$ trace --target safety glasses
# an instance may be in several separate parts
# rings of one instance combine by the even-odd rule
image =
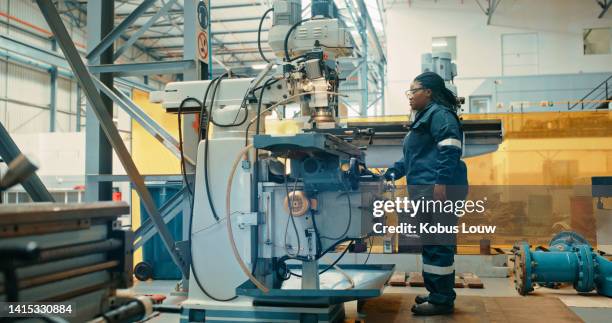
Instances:
[[[405,95],[408,97],[412,96],[417,92],[421,90],[422,90],[426,89],[422,87],[418,88],[416,88],[407,90],[405,91]]]

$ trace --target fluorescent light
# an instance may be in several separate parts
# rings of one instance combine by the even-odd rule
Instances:
[[[253,69],[258,70],[262,70],[266,68],[267,64],[255,64],[251,66]]]

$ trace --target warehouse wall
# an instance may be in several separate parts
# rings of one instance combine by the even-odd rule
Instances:
[[[569,93],[563,92],[570,86],[554,84],[550,86],[550,79],[557,75],[570,78],[574,82],[572,76],[579,75],[594,87],[603,75],[612,73],[612,55],[584,55],[582,37],[584,28],[612,27],[612,14],[608,13],[603,19],[597,19],[601,8],[593,1],[563,0],[506,0],[501,2],[491,21],[491,25],[486,25],[487,18],[474,1],[441,0],[435,1],[413,0],[387,5],[386,16],[386,25],[388,53],[388,93],[386,108],[387,114],[402,114],[407,110],[407,102],[404,93],[413,78],[421,72],[421,54],[432,51],[432,37],[442,37],[455,36],[457,43],[457,65],[459,77],[455,80],[460,95],[467,97],[480,90],[498,80],[497,91],[504,91],[504,80],[512,78],[503,75],[502,56],[502,36],[514,34],[535,34],[537,54],[533,58],[535,68],[515,71],[512,82],[524,83],[522,76],[528,74],[524,79],[528,81],[531,87],[526,86],[511,97],[502,98],[506,111],[511,101],[521,101],[521,93],[529,92],[534,85],[545,92],[558,90],[559,94],[548,94],[542,100],[580,99],[586,93],[589,86],[579,93]],[[496,88],[492,88],[487,94],[493,96]],[[497,103],[494,97],[493,106]]]
[[[0,58],[0,120],[10,133],[34,133],[50,131],[50,117],[49,108],[51,92],[51,77],[49,72],[35,67],[4,58]],[[2,35],[46,50],[52,50],[52,43],[49,39],[50,32],[38,8],[33,1],[6,0],[0,2],[0,30]],[[73,80],[60,75],[57,82],[56,115],[56,132],[68,132],[76,130],[76,111],[77,107],[76,84]],[[73,26],[69,22],[65,21],[67,27],[78,48],[82,50],[85,37],[83,31]]]
[[[76,116],[79,105],[77,98],[77,83],[71,76],[70,71],[60,71],[57,81],[55,134],[50,134],[51,75],[49,71],[50,65],[45,62],[40,62],[28,57],[24,57],[0,47],[0,121],[8,130],[20,148],[41,166],[38,172],[46,186],[54,193],[85,184],[84,178],[85,126],[85,95],[81,92],[81,133],[77,133],[77,120]],[[0,0],[0,35],[48,51],[53,51],[52,35],[35,2],[30,0]],[[79,17],[81,25],[65,15],[61,15],[78,51],[84,56],[86,51],[85,15]],[[128,114],[115,106],[113,118],[127,147],[131,150],[131,119]],[[146,61],[152,59],[135,48],[131,48],[117,62],[125,62],[128,57],[139,56],[136,61]],[[79,158],[70,158],[70,163],[55,163],[49,156],[71,156],[75,151]],[[113,174],[126,174],[115,153],[113,156]],[[124,199],[129,201],[130,197],[129,183],[115,183],[124,194]],[[117,86],[129,96],[133,88],[121,85]],[[161,83],[150,79],[149,86],[157,89],[161,87]],[[22,186],[13,187],[14,193],[23,191]],[[65,11],[64,2],[60,1],[58,10]],[[70,153],[66,153],[66,143],[71,143]],[[143,83],[141,78],[130,78],[131,81]],[[64,56],[59,48],[55,53]],[[78,15],[78,11],[72,10],[73,15]]]
[[[50,131],[51,76],[48,70],[13,59],[7,59],[5,55],[15,55],[0,47],[0,122],[13,134],[37,133]],[[0,5],[0,35],[49,51],[53,50],[52,34],[35,2],[30,0],[1,0]],[[76,81],[65,72],[58,75],[56,105],[57,109],[55,127],[56,132],[73,132],[77,130],[76,114],[78,106]],[[85,51],[86,36],[84,24],[77,27],[74,21],[63,15],[64,22],[77,48],[84,57]],[[114,118],[122,120],[127,119],[118,123],[126,125],[122,130],[129,132],[129,117],[116,109]],[[85,124],[85,97],[82,93],[81,107],[82,111],[81,126]],[[141,53],[137,48],[131,48],[127,53],[128,58]],[[145,61],[152,59],[146,55],[139,55],[137,61]],[[161,83],[151,80],[149,85],[155,88],[160,88]],[[60,11],[65,10],[63,2],[60,2]],[[85,21],[86,17],[81,15],[80,20]],[[118,62],[125,61],[125,58],[120,58]],[[78,15],[75,9],[72,14]],[[63,55],[58,48],[57,53]],[[127,88],[128,94],[132,90]]]

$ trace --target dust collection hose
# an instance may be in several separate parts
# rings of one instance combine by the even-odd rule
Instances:
[[[264,293],[268,293],[269,289],[254,276],[244,262],[241,257],[236,246],[233,234],[232,226],[231,221],[231,192],[232,184],[234,176],[237,166],[244,155],[246,157],[249,149],[253,148],[253,144],[249,144],[242,149],[238,154],[235,159],[231,169],[230,175],[228,179],[226,194],[226,210],[227,228],[229,239],[233,252],[235,258],[239,264],[241,268],[244,273],[249,279],[252,282]]]

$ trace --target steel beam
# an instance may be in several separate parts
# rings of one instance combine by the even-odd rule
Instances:
[[[369,93],[368,70],[368,64],[362,64],[361,69],[360,78],[361,88],[363,89],[361,93],[360,116],[367,116],[368,105],[369,99]],[[367,56],[367,50],[364,46],[364,50]]]
[[[386,84],[385,79],[385,67],[382,63],[377,66],[379,67],[379,71],[381,76],[380,81],[381,82],[380,86],[381,96],[380,94],[381,100],[381,107],[382,107],[381,111],[381,115],[385,115],[385,88]]]
[[[214,54],[219,55],[224,55],[243,54],[256,54],[260,51],[256,48],[252,48],[232,49],[227,48],[225,49],[221,49],[215,52]],[[270,48],[262,48],[262,52],[272,52],[274,51]]]
[[[135,43],[139,37],[151,27],[161,16],[165,15],[168,10],[173,6],[176,0],[168,0],[162,7],[162,8],[158,10],[156,14],[153,16],[143,25],[135,32],[130,36],[128,40],[119,48],[115,52],[113,56],[113,60],[115,60],[119,57]]]
[[[212,34],[215,36],[222,35],[234,34],[253,33],[257,33],[258,31],[258,29],[245,29],[243,30],[231,30],[219,32],[214,32],[213,30]],[[267,32],[269,32],[269,29],[262,29],[261,31],[262,33]]]
[[[183,40],[183,59],[193,61],[194,68],[186,69],[182,75],[183,81],[193,81],[207,79],[210,77],[210,73],[212,53],[210,45],[212,41],[213,37],[210,30],[212,24],[208,23],[207,34],[209,35],[208,44],[208,50],[209,58],[208,62],[203,62],[198,56],[198,33],[200,29],[198,22],[199,20],[197,7],[200,3],[196,0],[184,0],[182,4],[184,13]],[[196,160],[200,134],[192,130],[191,125],[198,122],[195,114],[184,115],[182,129],[178,129],[183,132],[183,150],[184,156]],[[191,235],[188,216],[184,216],[182,235],[185,240],[190,240]],[[189,198],[184,198],[182,201],[183,214],[191,214],[192,210],[192,205]],[[185,163],[185,170],[187,174],[191,174],[195,173],[195,167]],[[203,0],[208,8],[208,18],[209,22],[211,11],[210,6],[211,0]],[[193,193],[193,181],[186,180],[184,185],[190,185]],[[189,285],[184,280],[188,279],[189,275],[183,275],[183,286]]]
[[[137,42],[133,45],[139,50],[155,60],[159,60],[160,58],[154,55],[150,52],[141,44]],[[87,16],[87,10],[84,9],[80,2],[76,2],[71,0],[63,0],[67,2],[72,2],[75,7],[79,12],[85,16]],[[124,35],[120,35],[121,39],[125,40],[129,39]],[[114,17],[116,17],[115,14]]]
[[[36,173],[33,173],[30,177],[21,184],[34,202],[54,202],[53,198]],[[0,155],[6,164],[8,164],[22,154],[20,150],[2,124],[0,122]]]
[[[353,7],[353,5],[352,1],[346,0],[344,1],[345,5],[349,15],[353,23],[354,29],[357,29],[358,34],[359,32],[359,18],[356,13],[356,8]],[[353,42],[355,48],[358,54],[361,55],[361,49],[357,44],[354,37],[353,37],[352,33],[349,33]],[[361,44],[361,46],[367,46],[367,44]],[[345,23],[343,19],[344,24],[346,25],[346,21]]]
[[[252,17],[247,17],[235,18],[217,19],[210,21],[213,23],[230,23],[235,22],[254,21],[259,21],[261,18],[261,16],[256,16]],[[272,19],[270,18],[272,17],[268,16],[264,18],[265,20]]]
[[[183,80],[190,81],[201,79],[202,67],[200,61],[196,55],[198,50],[197,45],[197,30],[199,30],[198,21],[197,4],[195,0],[184,0],[183,6],[184,16],[183,20],[184,20],[183,32],[181,36],[183,39],[183,60],[192,62],[194,68],[186,69],[184,74],[183,72]],[[188,139],[184,138],[185,142],[189,146],[193,144],[197,145],[197,143],[191,141],[193,138]],[[183,133],[189,136],[191,132],[187,131],[188,127],[184,123],[183,127]],[[189,156],[195,156],[195,150],[184,152]],[[189,123],[186,119],[185,123]],[[185,119],[189,118],[187,115]]]
[[[0,37],[0,56],[9,60],[32,67],[44,72],[48,72],[54,65],[50,64],[46,59],[50,57],[53,63],[57,63],[53,60],[57,57],[61,58],[62,62],[62,67],[58,71],[58,76],[70,79],[74,78],[69,66],[63,57],[57,56],[52,56],[52,54],[46,50],[35,47],[26,47],[14,49],[8,50],[2,45],[3,41],[8,39]],[[119,84],[129,87],[138,88],[147,91],[151,91],[156,90],[146,85],[124,78],[114,79]],[[49,106],[41,106],[41,108],[47,109]],[[79,86],[76,91],[80,91]],[[15,40],[10,40],[8,41],[12,42]]]
[[[36,33],[26,28],[20,26],[16,24],[12,24],[8,22],[8,18],[7,21],[0,20],[0,25],[4,26],[11,29],[15,31],[18,31],[32,37],[42,41],[47,42],[49,41],[49,37],[41,33]]]
[[[222,46],[241,45],[250,45],[259,43],[255,40],[251,41],[241,41],[227,42],[221,41],[213,42],[213,45]],[[268,40],[267,39],[263,39],[261,40],[262,46],[268,45],[267,44]]]
[[[181,9],[170,9],[167,14],[170,15],[183,15],[184,11]],[[142,13],[139,18],[149,17],[155,15],[157,11],[149,11]],[[115,15],[115,19],[121,19],[126,17],[130,15],[130,13],[126,12],[124,13],[118,13]]]
[[[44,49],[29,45],[7,37],[0,35],[0,57],[4,57],[26,65],[40,69],[42,71],[48,71],[54,66],[58,66],[58,75],[67,78],[75,78],[69,66],[64,57]],[[123,78],[115,79],[116,82],[129,87],[138,88],[147,91],[151,91],[155,89],[131,80]],[[16,55],[10,54],[15,53]]]
[[[86,141],[86,162],[85,169],[87,174],[111,174],[113,163],[111,143],[107,139],[95,113],[90,100],[86,106],[86,131],[85,135]],[[114,5],[114,1],[92,0],[87,3],[88,12],[95,12],[96,14],[87,16],[87,48],[92,49],[108,33],[112,31],[113,27]],[[112,183],[91,183],[86,181],[85,201],[91,202],[108,200],[112,200]],[[108,63],[112,63],[113,43],[103,53],[89,60],[89,64]],[[102,100],[106,114],[113,115],[113,104],[111,99],[103,95]],[[101,80],[109,86],[113,87],[113,80],[112,75],[106,74],[100,75]],[[69,66],[71,62],[67,62]]]
[[[198,12],[197,7],[199,3],[197,0],[184,0],[183,3],[185,15],[184,16],[183,47],[183,59],[193,63],[193,68],[185,69],[182,75],[184,81],[193,81],[205,79],[209,78],[209,69],[208,62],[203,62],[198,56],[197,37],[200,27],[198,24]],[[184,115],[182,127],[184,155],[189,157],[193,160],[196,160],[199,138],[199,134],[192,130],[192,124],[197,123],[195,114]],[[186,169],[187,173],[195,172],[195,168],[187,164]],[[208,32],[209,37],[208,44],[213,40],[210,34],[210,28]],[[186,203],[185,207],[190,209],[190,203]],[[209,48],[209,58],[213,55]],[[210,5],[210,1],[205,1],[206,5]],[[209,18],[211,10],[208,10]],[[211,24],[208,24],[209,29]]]
[[[256,59],[243,60],[239,62],[233,62],[223,61],[224,64],[238,63],[245,64],[250,63],[254,63],[258,64],[264,62],[262,63],[266,63],[260,58]],[[275,57],[269,57],[271,61],[273,61],[277,58]],[[229,64],[228,67],[232,68],[231,64],[230,66]],[[240,66],[244,66],[246,65],[242,65]]]
[[[213,46],[220,47],[222,47],[234,45],[252,45],[257,44],[256,40],[252,41],[241,41],[227,42],[219,41],[213,42]],[[176,50],[183,49],[183,45],[167,45],[163,46],[155,46],[149,47],[150,49],[157,50]],[[267,43],[267,39],[261,39],[262,45],[266,45]]]
[[[133,76],[140,75],[163,74],[174,74],[181,73],[186,69],[194,68],[195,64],[193,60],[177,60],[175,61],[168,61],[145,63],[108,64],[100,65],[90,65],[89,68],[90,72],[94,74],[103,73],[112,73],[116,76]]]
[[[256,33],[259,31],[256,29],[246,29],[244,30],[223,31],[221,32],[212,32],[213,37],[214,36],[224,35],[235,34],[252,33]],[[183,34],[171,34],[167,35],[151,36],[146,36],[139,38],[142,40],[151,40],[164,39],[179,38],[183,38]],[[268,29],[262,29],[262,33],[267,32],[270,30]]]
[[[366,16],[367,16],[367,9],[363,3],[364,2],[358,0],[360,13],[359,17],[359,32],[363,44],[362,53],[363,63],[362,61],[361,68],[360,79],[361,87],[363,90],[361,93],[360,116],[367,116],[369,99],[368,95],[369,90],[368,75],[368,35],[367,30],[368,28]]]
[[[9,38],[3,35],[0,35],[0,47],[13,52],[23,55],[27,54],[27,56],[32,58],[69,71],[70,68],[65,59],[59,55],[51,52],[11,38]]]
[[[75,76],[86,95],[91,104],[92,109],[95,113],[106,135],[116,152],[118,157],[131,180],[134,188],[138,193],[143,204],[146,210],[159,231],[161,239],[174,262],[185,277],[189,277],[189,270],[187,265],[181,255],[177,252],[172,235],[171,235],[155,205],[154,201],[147,188],[144,181],[132,159],[118,131],[114,125],[112,118],[105,109],[105,105],[100,94],[97,90],[91,76],[88,71],[73,43],[58,13],[56,8],[51,0],[37,0],[37,3],[40,8],[47,23],[53,32],[68,61],[72,68]]]
[[[348,79],[352,77],[353,75],[359,71],[360,71],[362,64],[366,63],[365,62],[365,60],[361,59],[355,68],[344,78]]]
[[[93,77],[93,80],[98,89],[113,100],[118,105],[129,114],[131,118],[138,122],[144,129],[169,150],[178,158],[180,159],[180,155],[179,144],[177,140],[162,127],[160,126],[152,119],[135,103],[122,92],[116,88],[110,89],[97,79]],[[185,160],[195,166],[195,162],[185,155]]]
[[[91,175],[85,175],[89,180],[97,182],[130,182],[131,180],[128,175]],[[183,181],[183,176],[180,174],[174,175],[176,174],[164,174],[160,175],[142,175],[145,181],[145,182],[152,181],[150,182],[167,181]]]
[[[376,46],[377,51],[380,58],[380,61],[386,64],[386,56],[383,50],[379,40],[377,34],[366,6],[364,0],[357,0],[362,17],[365,18],[366,28],[369,28],[371,31],[372,37]],[[367,46],[367,42],[364,46]],[[494,1],[496,0],[491,0]]]
[[[502,0],[489,0],[489,5],[486,11],[487,17],[487,25],[490,25],[492,17],[497,8],[497,7],[501,1]]]
[[[184,187],[177,192],[164,203],[160,208],[160,214],[162,215],[163,221],[167,224],[179,214],[183,210],[182,203],[184,198],[190,199],[186,193],[186,188]],[[157,231],[153,223],[149,217],[147,220],[142,223],[139,228],[135,230],[134,245],[134,251],[139,248],[157,233]]]
[[[602,12],[598,15],[598,18],[601,19],[606,13],[612,4],[612,0],[604,0],[600,1],[598,0],[597,2],[600,6],[602,8]]]
[[[148,9],[154,4],[156,0],[144,0],[141,4],[132,11],[124,20],[102,39],[102,41],[89,52],[85,58],[90,59],[99,55],[105,50],[111,46],[131,24],[135,21]]]
[[[260,6],[264,4],[263,2],[259,1],[252,1],[248,3],[239,4],[223,5],[221,5],[211,6],[211,10],[229,9],[233,9],[249,7]]]
[[[367,108],[368,110],[372,107],[382,98],[381,95],[378,95],[370,104],[369,102],[369,106]]]
[[[342,103],[349,109],[358,114],[360,114],[360,111],[356,110],[349,101],[344,98],[340,97],[339,99],[341,103]]]
[[[349,37],[354,48],[354,52],[358,53],[360,52],[360,48],[356,45],[358,44],[356,43],[352,33],[350,32],[348,32]],[[349,29],[347,28],[349,28],[344,19],[340,16],[342,15],[338,15],[338,18],[341,23],[342,27]]]
[[[264,4],[261,2],[257,2],[253,3],[238,4],[230,5],[225,5],[211,6],[210,10],[227,9],[235,9],[239,8],[260,6]],[[183,15],[185,10],[180,9],[173,9],[168,12],[169,15]],[[156,11],[148,11],[141,14],[140,17],[147,17],[155,15]],[[127,13],[118,13],[115,17],[121,19],[130,15]]]
[[[49,132],[55,132],[56,128],[56,123],[57,101],[57,80],[58,74],[57,67],[53,66],[49,71],[50,79],[50,98],[49,107],[50,111],[49,126]]]
[[[215,23],[230,23],[237,22],[254,21],[258,21],[262,18],[259,16],[255,16],[257,17],[244,17],[238,18],[218,19],[210,21],[214,24]],[[168,27],[174,27],[175,25],[175,24],[169,23],[158,23],[160,24],[155,24],[151,27],[155,28]],[[138,28],[142,26],[143,25],[133,25],[132,27]],[[184,25],[180,22],[176,24],[176,25],[180,26]],[[265,20],[271,19],[270,17],[266,17]]]
[[[81,132],[81,110],[82,106],[81,95],[81,89],[79,85],[77,83],[76,90],[76,132]]]
[[[49,122],[50,120],[49,132],[55,132],[56,124],[57,100],[57,84],[58,70],[57,66],[53,66],[49,69],[50,79],[50,101],[49,105],[50,111],[50,115]],[[52,43],[52,49],[54,52],[57,51],[57,43],[53,38]]]

